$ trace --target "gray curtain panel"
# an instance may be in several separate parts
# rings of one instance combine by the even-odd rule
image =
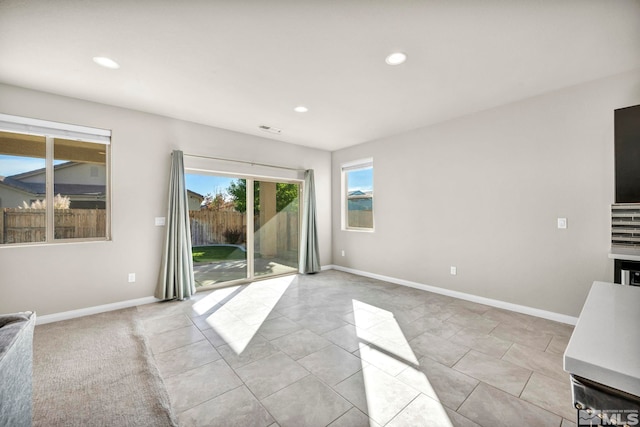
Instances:
[[[188,197],[186,192],[183,159],[183,151],[174,150],[172,154],[170,182],[169,187],[168,208],[166,222],[166,236],[163,251],[161,270],[155,294],[156,298],[165,300],[176,299],[183,300],[196,292],[195,287],[188,206]]]
[[[314,170],[305,170],[303,214],[301,232],[301,244],[299,262],[299,272],[303,274],[315,273],[321,270],[319,255],[316,218],[316,202],[315,195],[314,174]]]

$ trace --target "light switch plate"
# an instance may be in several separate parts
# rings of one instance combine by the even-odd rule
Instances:
[[[557,218],[557,228],[560,229],[566,229],[567,227],[567,218]]]
[[[164,226],[165,224],[165,217],[155,217],[155,225],[158,226]]]

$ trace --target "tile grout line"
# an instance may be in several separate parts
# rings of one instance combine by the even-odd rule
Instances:
[[[273,420],[273,422],[267,425],[269,426],[275,423],[279,424],[277,420],[273,414],[266,408],[262,402],[248,386],[243,379],[239,377],[242,382],[242,386],[244,386],[254,398],[263,409],[270,415]]]
[[[478,382],[471,391],[465,398],[458,406],[455,410],[456,413],[458,413],[458,411],[464,404],[478,387],[485,382],[478,380]],[[459,414],[462,416],[465,416],[461,414]]]
[[[217,362],[224,359],[215,349],[212,345],[212,349],[220,356],[220,358],[210,361],[202,363],[198,365],[167,376],[165,377],[161,372],[161,376],[163,376],[163,379],[169,379],[181,374],[185,373],[191,370],[197,369],[209,364]],[[202,342],[200,341],[197,342],[193,344],[196,344]],[[207,344],[211,345],[210,343]],[[179,347],[182,348],[184,347]],[[157,360],[156,363],[157,365]]]
[[[416,400],[421,396],[424,396],[429,399],[434,400],[434,399],[428,396],[423,394],[422,392],[418,392],[418,395],[415,397],[397,412],[390,420],[385,423],[385,426],[392,422],[394,420],[409,406]],[[441,402],[439,402],[444,409],[444,405]]]
[[[564,416],[556,413],[535,403],[525,399],[518,397],[518,399],[519,399],[538,408],[539,409],[556,416],[560,418],[560,422],[562,425],[562,419],[564,419]]]
[[[528,377],[522,389],[518,395],[517,397],[522,400],[526,400],[521,397],[530,381],[534,373],[534,372],[532,369],[531,372]]]
[[[235,390],[236,390],[241,387],[245,386],[246,387],[244,383],[240,385],[215,396],[213,396],[208,399],[181,411],[177,414],[179,419],[179,415],[197,407],[205,404],[208,402]]]

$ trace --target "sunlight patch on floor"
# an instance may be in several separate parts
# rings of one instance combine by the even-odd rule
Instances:
[[[390,386],[388,382],[390,377],[394,378],[401,373],[407,384],[426,395],[433,400],[431,409],[428,414],[429,422],[435,425],[446,427],[454,427],[444,408],[438,401],[436,392],[433,388],[426,374],[419,369],[419,362],[392,312],[357,300],[352,300],[353,304],[356,330],[359,341],[359,350],[363,365],[362,372],[369,416],[374,420],[385,423],[389,421],[383,411],[384,405],[380,404],[381,397]],[[372,365],[379,369],[372,369],[368,365]]]
[[[233,286],[219,289],[211,292],[205,297],[197,301],[192,307],[193,311],[199,315],[203,315],[229,296],[240,289],[240,286]]]
[[[206,319],[207,323],[217,332],[238,355],[242,353],[272,311],[279,300],[297,277],[293,275],[255,282],[245,285],[213,291],[212,294],[222,291],[227,291],[211,297],[208,303],[203,304],[203,309],[208,304],[212,308],[220,302],[221,306]]]

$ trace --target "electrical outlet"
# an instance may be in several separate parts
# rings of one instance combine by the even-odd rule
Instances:
[[[457,275],[457,267],[453,266],[451,266],[450,269],[450,274],[453,275]]]
[[[560,229],[566,229],[567,227],[567,218],[557,218],[557,228]]]
[[[128,276],[128,282],[131,283],[135,282],[136,281],[136,277],[135,273],[129,273]]]
[[[345,255],[345,251],[343,249],[341,252],[342,257],[346,256]]]

